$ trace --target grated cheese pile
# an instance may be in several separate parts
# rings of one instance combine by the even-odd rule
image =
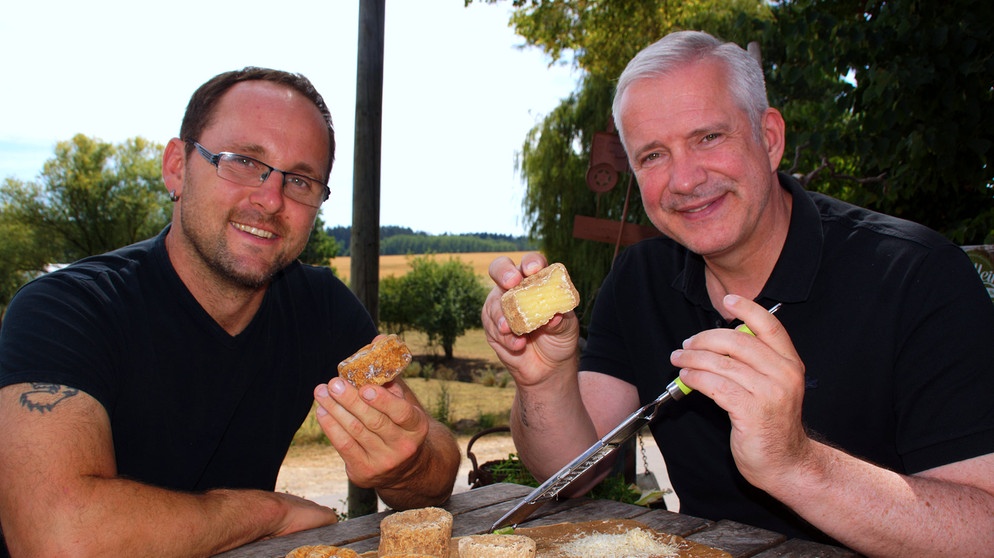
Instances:
[[[677,546],[660,542],[649,532],[640,528],[634,528],[623,534],[597,534],[581,536],[561,546],[560,550],[568,556],[579,558],[593,557],[604,558],[651,558],[675,556],[680,555]]]

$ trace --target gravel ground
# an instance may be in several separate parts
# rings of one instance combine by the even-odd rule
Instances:
[[[344,465],[333,447],[312,445],[301,447],[291,447],[277,478],[277,490],[294,494],[343,511],[347,508],[348,485]],[[472,449],[478,464],[506,457],[515,451],[510,435],[494,434],[481,437],[473,445]],[[645,437],[645,447],[650,469],[664,488],[669,486],[664,463],[651,437]],[[459,436],[458,441],[463,459],[455,482],[454,493],[464,492],[470,489],[468,475],[472,467],[466,451],[470,436]],[[678,511],[679,502],[675,495],[671,493],[665,496],[668,509]],[[642,472],[641,461],[638,466],[638,472]]]

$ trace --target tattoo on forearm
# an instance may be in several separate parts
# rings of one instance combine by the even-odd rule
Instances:
[[[20,398],[20,402],[23,407],[30,411],[38,411],[42,413],[53,411],[54,407],[61,402],[78,394],[78,389],[62,385],[47,383],[31,383],[32,389],[21,394]]]

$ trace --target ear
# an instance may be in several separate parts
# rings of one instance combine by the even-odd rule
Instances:
[[[165,186],[168,192],[174,193],[178,196],[182,194],[183,182],[186,161],[185,142],[177,138],[173,138],[166,145],[163,152],[162,163],[162,173]]]
[[[772,171],[776,171],[781,161],[785,147],[785,122],[780,112],[773,108],[769,108],[764,114],[762,118],[762,130]]]

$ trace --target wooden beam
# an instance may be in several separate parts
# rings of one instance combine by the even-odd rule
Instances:
[[[381,143],[385,14],[385,0],[360,0],[359,15],[353,171],[353,220],[351,232],[351,288],[378,325],[380,189]],[[359,487],[350,481],[348,485],[348,516],[353,518],[378,512],[378,498],[374,489]]]
[[[619,242],[619,232],[620,234],[620,244],[625,247],[645,239],[662,235],[655,227],[640,225],[632,223],[622,223],[618,221],[577,215],[574,217],[573,234],[574,238],[614,244]]]

